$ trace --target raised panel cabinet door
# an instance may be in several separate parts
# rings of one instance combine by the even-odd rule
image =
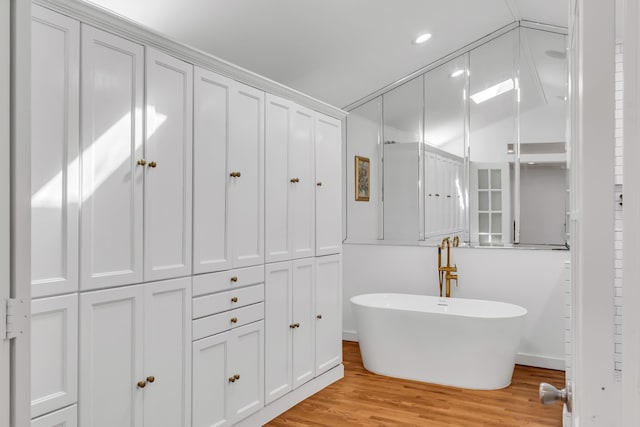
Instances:
[[[32,420],[31,423],[31,427],[78,427],[77,418],[77,405],[73,405],[68,407]]]
[[[293,338],[294,324],[292,316],[293,288],[293,281],[292,262],[288,261],[265,265],[265,403],[269,404],[293,389],[292,365]]]
[[[292,117],[291,140],[289,146],[288,158],[290,175],[288,184],[290,191],[289,215],[290,221],[290,234],[292,243],[293,259],[315,256],[315,194],[316,190],[315,173],[314,133],[315,117],[312,111],[296,105]]]
[[[261,320],[232,330],[233,341],[232,354],[229,365],[230,365],[229,377],[233,377],[235,381],[229,382],[229,400],[234,423],[243,419],[264,407],[264,321]]]
[[[138,382],[146,380],[143,376],[143,300],[144,292],[142,284],[127,287],[89,292],[80,295],[80,338],[79,425],[97,427],[141,427],[143,420],[143,396],[145,389],[138,386]]]
[[[227,224],[227,180],[231,179],[227,173],[227,155],[229,144],[229,131],[230,97],[236,82],[195,66],[194,73],[194,102],[193,205],[193,274],[219,271],[231,268],[230,241]]]
[[[316,182],[316,256],[332,254],[341,252],[342,232],[342,136],[340,121],[323,115],[318,114],[316,119],[315,146]]]
[[[315,305],[314,301],[315,263],[314,257],[293,261],[293,320],[296,327],[293,330],[293,385],[294,389],[315,377]]]
[[[79,217],[78,213],[79,179],[79,113],[80,25],[77,21],[35,5],[32,8],[32,42],[31,157],[31,262],[32,297],[38,297],[76,291],[78,287],[78,239]]]
[[[193,427],[227,426],[232,424],[230,409],[230,405],[228,392],[230,372],[229,361],[229,342],[230,332],[225,332],[193,342],[192,346],[193,364],[193,375],[192,379],[193,385],[192,422]]]
[[[83,24],[81,48],[81,151],[82,187],[81,194],[82,211],[81,220],[80,267],[81,289],[91,289],[137,283],[143,280],[143,229],[142,225],[143,205],[143,166],[136,164],[142,157],[142,135],[144,50],[142,46]]]
[[[264,92],[238,83],[232,95],[229,124],[230,139],[228,159],[228,177],[229,223],[232,242],[233,268],[262,264],[264,260]]]
[[[77,402],[78,354],[78,295],[76,294],[32,300],[31,305],[31,416],[36,417]]]
[[[147,384],[144,390],[144,425],[150,427],[191,427],[191,302],[191,277],[145,284],[144,307],[144,372],[143,377]]]
[[[342,267],[341,255],[333,255],[329,256],[316,258],[315,308],[316,330],[316,352],[315,356],[316,364],[315,370],[316,375],[320,375],[342,362],[342,308],[341,304],[342,298]]]
[[[145,153],[146,159],[144,210],[144,247],[145,281],[157,280],[190,275],[192,270],[192,195],[193,75],[193,66],[156,50],[147,47],[146,64],[146,130]]]
[[[293,176],[290,172],[288,159],[291,140],[291,133],[293,109],[293,103],[273,95],[266,94],[265,152],[265,252],[266,262],[278,262],[292,259],[290,216],[290,191],[295,184],[291,182]]]

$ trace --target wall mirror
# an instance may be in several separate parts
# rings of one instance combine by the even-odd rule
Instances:
[[[379,242],[411,244],[436,244],[445,236],[457,235],[471,246],[508,246],[566,247],[568,184],[566,141],[566,99],[567,93],[566,30],[530,24],[514,26],[477,42],[465,51],[457,52],[364,100],[351,110],[346,124],[347,144],[347,240],[355,242]],[[371,158],[371,199],[365,203],[355,201],[351,193],[353,174],[348,165],[355,155]]]

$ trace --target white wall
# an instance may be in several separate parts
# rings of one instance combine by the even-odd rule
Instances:
[[[525,307],[528,311],[519,352],[518,363],[564,370],[565,339],[564,334],[564,262],[569,259],[569,251],[483,248],[453,248],[450,261],[458,266],[459,288],[452,288],[452,296],[457,297],[492,300],[512,303]],[[355,325],[349,301],[352,296],[372,292],[394,292],[433,295],[439,295],[437,268],[437,249],[433,247],[345,244],[343,251],[343,338],[356,339]]]

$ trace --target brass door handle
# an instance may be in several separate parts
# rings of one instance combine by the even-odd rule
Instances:
[[[157,163],[154,161],[149,162],[149,167],[154,168],[158,167],[157,166]]]
[[[236,297],[232,297],[231,300],[232,303],[236,303],[238,300],[238,298]]]
[[[315,184],[319,187],[322,186],[322,182],[318,182]]]
[[[293,178],[289,180],[291,181],[289,182],[294,183],[298,183],[300,181],[299,178]]]
[[[231,377],[229,377],[228,382],[233,383],[236,381],[235,377],[233,376]]]
[[[230,319],[230,322],[235,324],[235,323],[239,322],[238,321],[237,317],[234,317]]]
[[[236,276],[232,276],[230,279],[230,281],[235,283],[236,282],[238,281],[238,277]]]
[[[137,161],[137,165],[143,166],[146,165],[146,161],[145,159],[141,159]]]
[[[137,383],[137,387],[140,388],[144,388],[146,386],[146,382],[144,381],[140,381]]]
[[[147,382],[152,383],[155,381],[155,377],[153,376],[148,376],[146,379]]]
[[[319,314],[315,317],[318,319],[322,319],[322,315],[320,314]]]

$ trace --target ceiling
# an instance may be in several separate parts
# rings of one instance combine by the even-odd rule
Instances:
[[[262,0],[95,0],[90,0],[95,4],[110,10],[179,41],[228,61],[338,107],[343,107],[516,20],[528,20],[566,27],[568,19],[568,0]],[[432,40],[420,45],[413,44],[412,39],[424,32],[432,33]]]

